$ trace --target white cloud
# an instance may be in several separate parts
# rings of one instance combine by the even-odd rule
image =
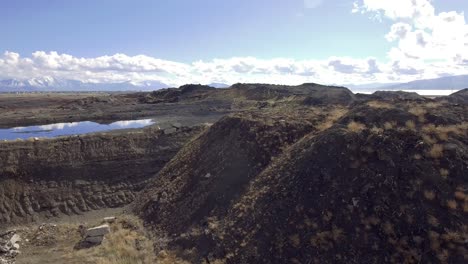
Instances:
[[[78,58],[70,55],[39,51],[34,53],[29,57],[23,57],[13,52],[5,52],[0,58],[0,79],[28,79],[49,77],[102,83],[131,81],[135,83],[149,81],[160,81],[170,85],[177,86],[188,83],[211,83],[215,82],[224,83],[251,82],[293,84],[312,82],[328,84],[341,84],[350,83],[357,84],[375,82],[409,81],[415,78],[423,77],[427,78],[437,76],[463,72],[465,66],[441,61],[436,61],[432,63],[424,63],[417,59],[403,54],[399,48],[394,48],[390,53],[391,57],[403,59],[383,63],[374,58],[357,59],[348,57],[332,57],[326,60],[297,60],[286,58],[260,59],[253,57],[237,57],[226,59],[215,59],[207,61],[198,61],[191,63],[182,63],[164,60],[142,55],[132,57],[122,54],[92,58]],[[395,33],[396,37],[402,36]],[[468,60],[463,62],[468,65]]]
[[[385,18],[395,22],[391,27],[390,32],[385,36],[388,41],[392,42],[396,42],[396,46],[391,49],[388,53],[388,57],[392,61],[392,65],[399,65],[420,62],[426,62],[426,66],[430,68],[431,62],[436,61],[450,62],[456,64],[468,60],[468,25],[465,20],[464,13],[454,12],[456,11],[437,13],[432,1],[426,0],[394,0],[390,1],[370,0],[355,1],[354,12],[369,13],[382,19]],[[413,73],[421,71],[419,71],[407,71]]]

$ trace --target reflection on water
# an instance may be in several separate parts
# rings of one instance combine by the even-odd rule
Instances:
[[[23,127],[17,127],[6,129],[0,129],[0,140],[5,140],[24,139],[36,137],[42,137],[49,138],[70,135],[76,135],[97,132],[107,131],[119,129],[140,128],[154,124],[153,119],[145,119],[143,120],[131,120],[119,121],[109,124],[101,124],[89,121],[79,122],[61,123],[44,125]]]

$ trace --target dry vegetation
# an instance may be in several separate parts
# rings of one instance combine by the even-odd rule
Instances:
[[[347,125],[348,132],[349,131],[355,133],[359,133],[366,129],[366,126],[363,124],[358,122],[352,121]]]
[[[81,240],[78,225],[66,224],[52,225],[39,231],[27,231],[21,235],[30,241],[24,244],[23,253],[19,255],[18,262],[28,264],[43,263],[60,264],[64,263],[75,264],[148,264],[156,262],[151,241],[147,237],[140,220],[133,216],[120,216],[116,223],[111,224],[111,233],[106,235],[102,245],[84,249],[76,249],[75,247]],[[101,224],[97,223],[89,227]]]

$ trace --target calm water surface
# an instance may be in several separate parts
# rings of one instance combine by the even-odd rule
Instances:
[[[37,126],[17,127],[5,129],[0,129],[0,140],[6,140],[25,139],[37,137],[40,138],[51,138],[61,136],[76,135],[114,130],[145,127],[156,123],[151,119],[146,119],[142,120],[134,120],[120,121],[109,124],[101,124],[89,121],[65,123],[50,124]]]

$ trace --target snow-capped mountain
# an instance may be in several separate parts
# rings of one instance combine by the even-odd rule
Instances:
[[[24,80],[10,79],[4,80],[0,80],[0,92],[12,92],[55,91],[142,91],[155,90],[163,88],[167,88],[170,86],[158,81],[147,81],[139,83],[132,82],[110,83],[99,83],[83,82],[75,80],[60,79],[51,77],[43,77],[39,78],[35,78]]]

